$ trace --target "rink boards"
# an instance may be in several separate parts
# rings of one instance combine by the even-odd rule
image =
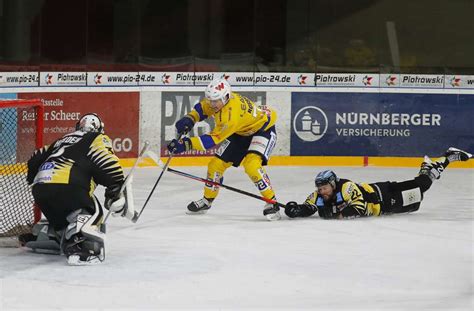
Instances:
[[[329,165],[370,166],[418,166],[423,155],[427,154],[432,157],[440,156],[447,147],[454,146],[474,153],[474,127],[471,121],[474,111],[474,89],[376,88],[338,87],[276,87],[262,86],[242,87],[233,88],[259,104],[276,110],[279,116],[276,125],[278,139],[269,165]],[[76,122],[82,114],[93,111],[99,113],[105,124],[106,133],[111,137],[115,151],[125,166],[136,156],[140,147],[145,140],[151,141],[151,150],[160,153],[162,157],[167,157],[166,145],[175,137],[174,123],[191,110],[203,96],[204,86],[126,87],[31,87],[3,89],[0,98],[40,98],[45,106],[45,141],[48,143],[74,129]],[[173,160],[173,165],[205,165],[216,149],[203,152],[191,152],[177,156]],[[213,120],[209,119],[196,125],[190,135],[194,136],[208,133],[214,126]],[[22,131],[22,120],[20,115],[17,126]],[[459,167],[473,167],[468,162]]]

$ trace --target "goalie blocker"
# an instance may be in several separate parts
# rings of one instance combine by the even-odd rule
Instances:
[[[134,203],[132,186],[133,178],[131,175],[126,182],[123,192],[120,191],[121,187],[122,186],[118,186],[119,190],[113,189],[108,188],[105,193],[106,200],[104,204],[106,209],[110,211],[114,217],[122,216],[130,220],[134,219],[136,217],[137,213],[135,209]]]

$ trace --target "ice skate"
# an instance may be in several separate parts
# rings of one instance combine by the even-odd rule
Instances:
[[[468,161],[471,157],[472,159],[472,154],[469,153],[459,149],[452,147],[450,147],[445,153],[444,157],[445,156],[449,162],[449,163],[453,162],[462,161]]]
[[[102,247],[100,254],[94,255],[88,255],[74,254],[70,255],[67,257],[67,261],[68,265],[76,266],[95,265],[100,264],[104,261],[105,257],[105,255]]]
[[[212,202],[213,200],[212,199],[208,199],[204,197],[204,198],[201,199],[196,201],[191,202],[187,207],[188,211],[185,212],[190,215],[201,214],[205,214],[211,207]]]
[[[279,211],[280,208],[276,205],[269,203],[267,203],[264,207],[263,213],[269,221],[274,221],[282,219]]]
[[[64,249],[64,253],[67,258],[67,263],[74,266],[95,265],[102,263],[105,259],[105,251],[104,247],[103,242],[101,243],[96,241],[88,240],[81,236],[76,235],[70,240],[65,242]]]

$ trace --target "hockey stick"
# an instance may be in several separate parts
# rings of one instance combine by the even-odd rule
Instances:
[[[125,189],[127,185],[131,182],[131,177],[132,177],[135,170],[139,163],[142,159],[145,153],[148,149],[150,144],[148,141],[145,141],[143,148],[141,150],[130,171],[124,180],[124,181],[118,193],[122,193]],[[111,213],[111,212],[110,208],[104,220],[103,224],[105,224],[107,220]]]
[[[132,220],[133,223],[136,223],[140,217],[148,203],[156,188],[164,173],[167,169],[173,156],[173,152],[169,152],[169,155],[167,160],[160,174],[153,187],[148,196],[139,213],[136,213]],[[183,135],[184,134],[180,134],[177,139],[178,141]],[[148,154],[151,152],[149,150]]]
[[[285,209],[285,205],[275,200],[270,199],[239,189],[220,183],[216,182],[203,178],[183,172],[167,167],[167,164],[163,167],[162,163],[157,155],[151,151],[146,152],[150,158],[159,166],[174,174],[178,175],[199,181],[204,183],[209,184],[227,189],[244,195],[252,197],[256,199],[264,201],[268,203],[276,205]]]

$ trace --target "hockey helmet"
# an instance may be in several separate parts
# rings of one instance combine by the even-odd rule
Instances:
[[[217,100],[221,99],[224,104],[225,104],[229,101],[231,93],[231,89],[230,85],[225,78],[216,78],[206,87],[205,92],[205,97],[210,100]]]
[[[323,185],[330,184],[334,190],[336,188],[336,184],[339,180],[339,179],[335,173],[331,170],[326,170],[319,173],[318,173],[315,179],[315,183],[316,187],[319,187]]]
[[[84,115],[80,118],[80,119],[76,124],[76,130],[79,130],[85,132],[91,132],[104,133],[104,124],[96,113],[88,113]]]

